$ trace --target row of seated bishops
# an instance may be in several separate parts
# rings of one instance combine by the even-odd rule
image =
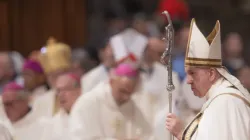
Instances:
[[[24,62],[20,67],[20,76],[13,80],[5,80],[6,82],[1,85],[0,112],[0,130],[0,134],[7,139],[22,140],[32,140],[36,139],[47,140],[71,139],[75,140],[88,139],[150,139],[154,140],[169,139],[170,134],[165,127],[165,120],[169,105],[168,94],[166,87],[168,80],[168,72],[165,66],[160,63],[160,58],[165,49],[165,42],[157,37],[146,37],[131,27],[111,37],[100,51],[101,64],[95,65],[89,58],[88,54],[80,49],[76,51],[72,51],[71,47],[65,43],[59,42],[52,38],[48,40],[47,45],[38,51],[34,51]],[[172,71],[174,87],[173,95],[173,110],[181,119],[186,124],[198,113],[206,99],[194,96],[189,84],[186,84],[186,78],[181,79],[177,71]],[[2,52],[1,57],[6,59],[7,65],[9,56]],[[249,68],[247,68],[242,72],[249,73]],[[9,63],[10,70],[13,64]],[[241,73],[240,77],[244,78]]]

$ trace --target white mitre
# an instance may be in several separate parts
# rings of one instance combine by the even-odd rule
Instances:
[[[130,52],[135,55],[135,56],[137,60],[137,61],[141,61],[144,51],[147,46],[148,42],[148,38],[144,35],[140,33],[134,29],[133,28],[129,28],[122,32],[122,35]]]
[[[249,92],[245,89],[238,79],[229,73],[222,65],[221,41],[220,28],[220,23],[218,20],[213,30],[207,38],[203,35],[197,26],[194,19],[192,19],[190,29],[189,38],[187,46],[185,61],[185,66],[209,67],[215,67],[220,74],[239,90],[243,95],[246,99],[250,101],[250,96]]]
[[[140,62],[142,58],[142,56],[147,45],[148,41],[147,37],[141,34],[135,30],[131,28],[129,28],[118,34],[113,36],[110,40],[110,44],[113,50],[115,60],[117,61],[115,62],[120,62],[128,58],[133,61]]]
[[[111,36],[110,43],[113,53],[115,61],[118,63],[122,61],[127,58],[128,58],[129,54],[129,51],[127,47],[125,46],[123,42],[122,37],[120,34],[118,34],[116,35],[112,37]]]

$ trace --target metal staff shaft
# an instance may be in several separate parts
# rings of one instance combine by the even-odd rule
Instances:
[[[166,11],[165,11],[161,14],[163,14],[167,17],[169,25],[165,27],[166,33],[166,37],[164,39],[166,42],[166,48],[164,52],[161,57],[161,62],[167,67],[168,75],[168,83],[166,88],[169,94],[169,113],[172,113],[172,92],[175,88],[174,83],[173,85],[172,72],[172,49],[174,46],[174,30],[170,16],[168,12]],[[174,140],[174,137],[171,133],[170,136],[170,140]]]
[[[170,91],[169,94],[169,112],[172,113],[172,91]],[[174,140],[174,137],[171,133],[170,136],[170,140]]]

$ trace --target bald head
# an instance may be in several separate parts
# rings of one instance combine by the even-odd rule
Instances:
[[[0,52],[0,57],[2,61],[2,62],[6,62],[10,60],[8,60],[9,58],[8,53],[6,52]]]
[[[225,50],[228,57],[240,57],[243,50],[243,42],[241,36],[237,33],[231,33],[226,37],[225,42]]]
[[[67,112],[69,113],[75,101],[80,95],[80,78],[79,76],[72,73],[67,73],[58,77],[56,83],[57,95],[58,95],[61,107]]]
[[[111,87],[112,91],[112,94],[115,100],[118,105],[121,105],[125,103],[130,100],[131,95],[135,92],[139,82],[139,72],[136,67],[133,66],[129,64],[120,64],[111,72],[112,74],[110,82]]]
[[[72,50],[72,62],[74,73],[77,73],[79,75],[83,75],[83,74],[88,72],[90,70],[95,67],[95,64],[90,57],[89,53],[85,50],[81,48],[76,48]]]
[[[13,122],[17,121],[27,114],[29,109],[29,103],[28,96],[29,94],[25,92],[23,86],[19,85],[18,84],[13,82],[14,83],[10,83],[5,86],[4,89],[2,96],[2,98],[4,106],[5,111],[9,119]]]
[[[75,75],[76,74],[67,73],[65,74],[64,74],[58,77],[57,81],[56,82],[56,87],[67,87],[80,88],[80,77]]]
[[[11,60],[7,52],[0,52],[0,82],[3,81],[7,81],[11,79],[14,75],[14,72]]]
[[[128,101],[129,101],[131,97],[136,90],[139,80],[140,79],[134,79],[123,76],[124,77],[117,77],[110,80],[111,90],[112,88],[112,94],[118,106],[122,105]]]

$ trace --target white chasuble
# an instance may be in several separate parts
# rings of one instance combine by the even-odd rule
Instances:
[[[34,110],[32,110],[22,118],[16,122],[15,122],[11,124],[13,128],[13,139],[16,140],[30,140],[39,139],[41,135],[41,131],[42,133],[44,130],[44,126],[38,123],[37,122],[37,121],[39,118],[38,114],[34,114],[36,113],[32,111]]]
[[[42,117],[42,116],[47,117],[51,117],[53,116],[59,111],[60,107],[58,99],[57,100],[56,90],[50,89],[52,90],[47,91],[45,94],[40,96],[40,97],[35,100],[32,106],[33,110]]]
[[[203,106],[201,111],[195,118],[186,128],[183,134],[182,140],[249,140],[250,136],[250,102],[244,97],[240,91],[234,88],[231,83],[226,80],[222,78],[216,82],[210,89],[207,95],[208,100]]]
[[[108,79],[109,75],[107,71],[107,70],[104,65],[100,65],[98,66],[84,75],[82,76],[81,81],[82,92],[83,94],[86,93],[90,91],[99,84],[99,83]]]
[[[35,101],[45,94],[46,94],[47,90],[48,91],[46,87],[47,86],[40,86],[36,88],[32,91],[32,92],[30,100],[30,104],[33,105]]]
[[[69,131],[68,126],[69,114],[67,113],[62,109],[61,109],[51,118],[43,118],[39,120],[39,123],[43,124],[45,129],[44,130],[41,137],[41,140],[70,140],[68,136],[69,136],[68,133]]]
[[[108,82],[103,82],[91,92],[89,94],[83,95],[78,99],[73,108],[71,113],[70,122],[70,127],[71,135],[73,140],[78,140],[109,139],[145,139],[143,140],[149,139],[151,135],[151,131],[150,126],[144,117],[142,113],[132,100],[129,101],[120,107],[118,107],[112,95],[110,86]]]

